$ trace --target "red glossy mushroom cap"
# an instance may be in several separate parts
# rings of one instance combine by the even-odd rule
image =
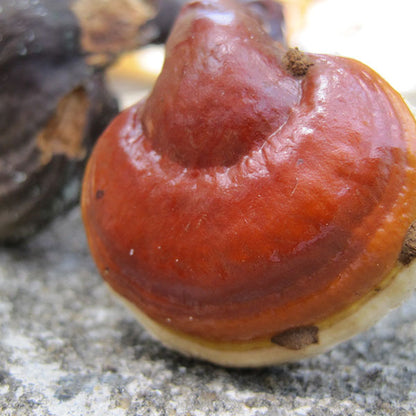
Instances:
[[[350,59],[288,51],[269,38],[252,15],[231,0],[193,2],[183,9],[167,44],[166,63],[147,101],[141,102],[120,114],[99,140],[87,167],[82,198],[83,215],[91,252],[106,282],[138,310],[146,322],[197,344],[210,346],[268,345],[272,342],[294,349],[320,343],[320,332],[348,311],[353,311],[388,285],[396,272],[404,267],[398,260],[408,228],[416,218],[416,129],[414,119],[399,95],[379,76],[363,64]]]

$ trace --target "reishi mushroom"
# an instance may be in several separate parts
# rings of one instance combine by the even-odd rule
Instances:
[[[91,253],[105,281],[134,311],[143,325],[166,345],[181,352],[227,366],[257,366],[295,360],[317,354],[369,327],[410,293],[416,283],[414,225],[416,215],[416,123],[399,94],[371,69],[354,59],[305,53],[273,41],[263,30],[257,19],[245,8],[232,0],[202,0],[185,5],[168,40],[164,67],[149,97],[121,113],[98,140],[87,167],[83,185],[82,205],[83,217]]]

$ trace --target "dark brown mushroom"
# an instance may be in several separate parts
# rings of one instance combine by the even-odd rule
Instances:
[[[90,0],[42,0],[32,1],[20,0],[10,1],[0,0],[0,222],[0,243],[16,243],[34,233],[57,214],[74,205],[79,200],[80,180],[86,159],[95,140],[118,111],[117,102],[108,89],[105,80],[105,69],[121,52],[147,43],[152,39],[151,34],[140,30],[144,23],[155,15],[156,8],[141,0],[115,0],[111,2]]]

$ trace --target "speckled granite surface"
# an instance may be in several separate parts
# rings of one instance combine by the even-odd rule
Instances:
[[[0,250],[0,415],[121,415],[199,416],[208,415],[234,416],[339,415],[416,415],[416,296],[381,321],[376,327],[324,355],[295,364],[256,370],[230,370],[187,359],[165,349],[147,335],[134,320],[128,311],[112,298],[97,273],[88,253],[78,208],[61,218],[24,247]]]

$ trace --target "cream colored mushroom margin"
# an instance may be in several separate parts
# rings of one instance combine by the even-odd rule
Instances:
[[[138,320],[147,331],[164,345],[185,355],[205,360],[220,365],[230,367],[258,367],[295,361],[325,352],[334,346],[369,328],[392,309],[396,308],[407,298],[411,295],[416,285],[416,259],[406,266],[398,264],[381,284],[363,299],[340,313],[316,325],[319,329],[318,342],[298,350],[289,349],[271,343],[243,343],[239,344],[211,342],[176,331],[162,325],[151,319],[133,304],[110,289],[136,316]]]

